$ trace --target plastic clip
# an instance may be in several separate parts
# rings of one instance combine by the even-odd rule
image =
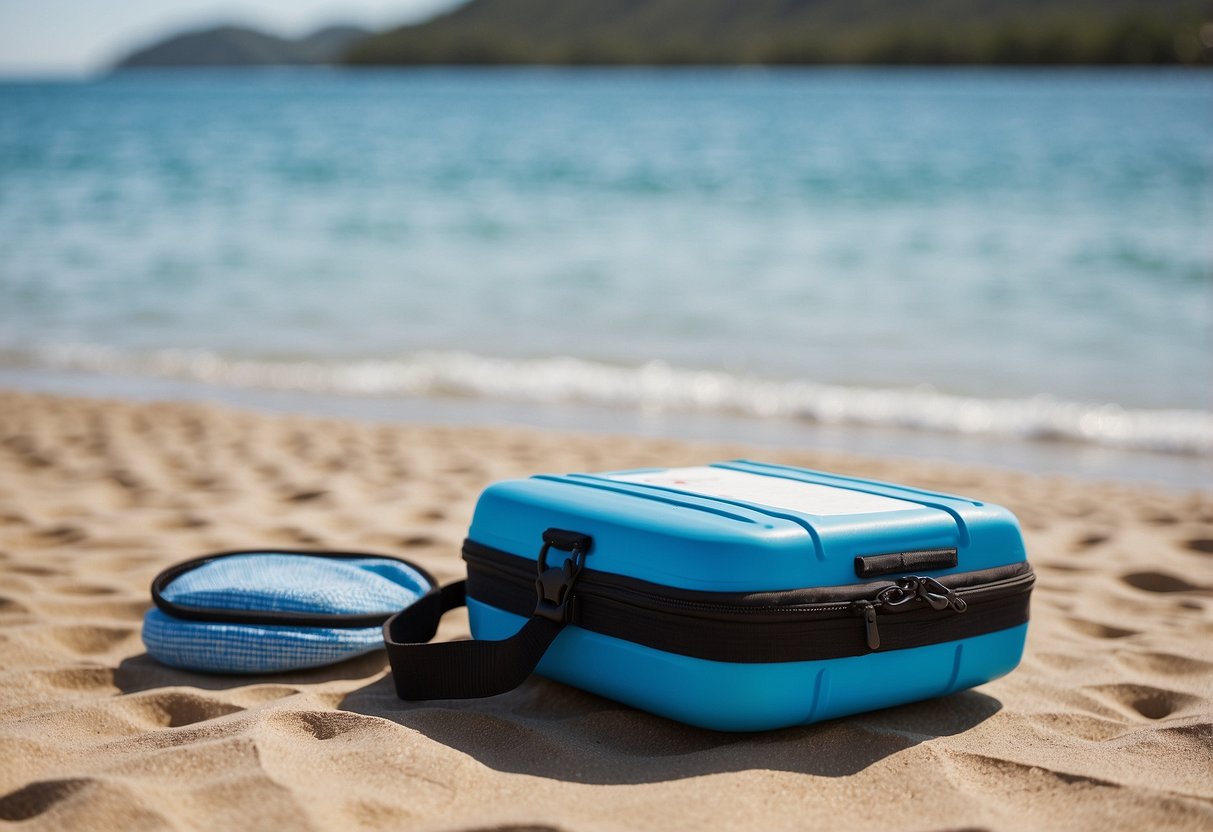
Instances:
[[[544,542],[537,559],[537,577],[536,581],[537,601],[533,615],[545,618],[562,625],[570,623],[572,608],[571,602],[572,596],[571,589],[585,563],[585,558],[592,541],[588,535],[557,529],[547,529],[543,536]],[[564,559],[560,565],[549,566],[547,562],[548,553],[553,548],[571,553],[569,558]]]

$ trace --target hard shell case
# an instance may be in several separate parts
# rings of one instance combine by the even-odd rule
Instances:
[[[480,497],[464,551],[468,566],[467,603],[474,639],[500,640],[515,635],[535,609],[537,560],[546,532],[583,534],[589,541],[582,568],[569,590],[567,623],[536,668],[544,676],[679,721],[718,730],[751,731],[803,724],[952,693],[1005,675],[1019,663],[1026,635],[1029,593],[1033,582],[1017,520],[1000,506],[919,489],[783,466],[737,461],[708,466],[596,474],[544,475],[493,484]],[[565,552],[546,546],[545,559],[566,558]]]

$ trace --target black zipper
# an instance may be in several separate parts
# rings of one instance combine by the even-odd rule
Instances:
[[[770,662],[857,655],[880,649],[900,649],[962,638],[1012,626],[1027,620],[1027,600],[1035,578],[1026,561],[1015,564],[936,578],[914,575],[845,586],[745,593],[686,590],[586,568],[580,572],[572,591],[572,624],[674,652],[726,661]],[[468,540],[463,553],[469,565],[469,596],[520,615],[529,615],[534,607],[535,562]]]

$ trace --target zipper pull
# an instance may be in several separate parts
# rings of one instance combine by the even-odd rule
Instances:
[[[917,577],[917,592],[934,610],[942,610],[950,606],[955,612],[962,613],[967,609],[967,602],[954,592],[932,577]]]
[[[880,646],[880,637],[877,622],[875,605],[868,601],[857,602],[858,610],[863,617],[865,622],[866,638],[867,645],[870,650],[877,650]]]

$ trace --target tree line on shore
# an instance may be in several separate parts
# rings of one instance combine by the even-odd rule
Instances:
[[[332,27],[295,42],[231,25],[179,35],[135,52],[119,63],[119,67],[325,63],[361,66],[457,65],[805,65],[856,64],[893,65],[1213,65],[1213,3],[1174,0],[872,0],[859,4],[846,0],[566,0],[473,0],[429,21],[373,34],[353,27]]]

